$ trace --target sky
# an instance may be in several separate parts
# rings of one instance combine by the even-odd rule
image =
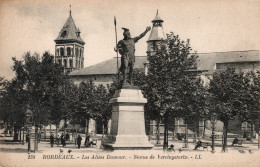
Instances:
[[[129,28],[133,37],[139,35],[144,31],[147,26],[152,26],[151,20],[155,17],[158,8],[160,17],[164,20],[163,27],[165,33],[173,32],[179,35],[182,40],[190,39],[192,49],[201,53],[252,50],[260,50],[260,0],[120,0],[53,0],[0,0],[0,76],[4,76],[8,80],[15,76],[11,68],[13,64],[12,57],[15,57],[20,60],[26,51],[35,52],[42,54],[46,50],[54,55],[55,44],[54,40],[58,35],[61,29],[69,16],[70,6],[71,5],[72,16],[76,25],[81,30],[81,36],[85,43],[84,61],[85,67],[116,57],[116,53],[113,49],[116,43],[114,22],[113,20],[116,15],[117,23],[117,30],[118,40],[123,38],[123,32],[122,27]],[[136,44],[136,56],[145,56],[147,47],[146,41],[149,37],[149,33]]]

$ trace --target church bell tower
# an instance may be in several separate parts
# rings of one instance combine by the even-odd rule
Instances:
[[[153,26],[149,37],[147,41],[147,55],[150,56],[154,56],[152,55],[156,54],[155,48],[156,44],[162,40],[166,40],[165,35],[163,28],[163,25],[162,25],[164,21],[160,18],[158,11],[158,9],[155,17],[152,21]],[[149,74],[148,73],[148,68],[149,62],[148,59],[144,65],[145,71],[145,75]]]
[[[160,18],[158,11],[158,9],[155,17],[152,21],[152,25],[153,24],[151,32],[149,37],[147,41],[147,53],[148,51],[151,55],[155,54],[154,48],[155,48],[157,42],[161,42],[159,41],[166,39],[165,36],[164,30],[163,29],[163,25],[162,25],[164,21]]]
[[[55,47],[55,62],[63,66],[64,68],[65,73],[68,73],[74,70],[76,70],[84,68],[84,48],[85,42],[81,39],[80,34],[80,30],[76,26],[73,19],[70,11],[69,17],[68,18],[66,22],[62,28],[57,38],[54,40],[56,44]]]

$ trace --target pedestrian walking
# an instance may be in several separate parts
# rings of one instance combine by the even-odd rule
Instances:
[[[53,147],[54,142],[54,138],[53,134],[51,134],[50,139],[51,147]]]
[[[81,139],[80,133],[77,138],[78,149],[80,149],[81,142],[82,138]]]
[[[66,145],[66,143],[64,134],[62,132],[61,139],[61,143],[63,146],[64,148]]]

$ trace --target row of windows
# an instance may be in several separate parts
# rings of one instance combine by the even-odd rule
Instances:
[[[65,55],[65,51],[64,48],[59,48],[61,49],[57,49],[57,56],[64,56]],[[76,48],[75,50],[76,54],[74,55],[81,57],[83,54],[83,49]],[[73,55],[73,49],[69,47],[66,48],[67,54],[67,56],[69,56]]]
[[[63,62],[63,66],[69,68],[73,68],[73,61],[71,58],[69,61],[69,65],[68,67],[68,63],[67,59],[64,59]],[[78,65],[81,65],[81,68],[83,68],[83,62],[82,60],[80,64],[78,63],[80,62],[76,61],[76,68]],[[58,64],[62,65],[62,60],[60,59],[58,59]]]

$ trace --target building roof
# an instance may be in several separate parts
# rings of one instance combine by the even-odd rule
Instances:
[[[152,21],[153,22],[164,22],[160,17],[158,11],[158,9],[155,17]]]
[[[71,12],[66,22],[60,32],[58,36],[55,40],[55,42],[72,41],[78,42],[82,44],[86,44],[85,43],[81,38],[80,35],[77,35],[78,32],[78,34],[80,33],[79,29],[76,26],[72,17]]]
[[[199,57],[197,63],[198,70],[207,71],[211,71],[215,70],[216,63],[241,62],[252,62],[259,61],[260,63],[260,58],[259,51],[257,50],[252,50],[250,51],[237,51],[225,52],[203,53],[198,53]],[[116,74],[117,72],[117,58],[113,58],[97,64],[86,68],[74,71],[69,74],[70,76],[95,75],[99,75]],[[144,64],[147,62],[147,56],[136,56],[135,59],[135,68],[142,69],[144,68]],[[120,67],[121,62],[120,57],[118,62]]]
[[[206,70],[211,71],[215,70],[215,65],[218,63],[226,63],[243,62],[247,62],[260,61],[260,57],[259,52],[258,50],[251,50],[247,51],[238,51],[222,52],[204,53],[198,53],[199,56],[197,64],[198,70]]]
[[[73,76],[84,75],[97,75],[106,74],[104,75],[112,74],[116,74],[117,72],[117,59],[115,56],[114,58],[107,60],[92,66],[87,67],[83,69],[72,71],[69,75]],[[143,69],[144,69],[144,63],[146,62],[147,58],[146,56],[136,56],[135,59],[135,63],[134,68]],[[118,60],[118,68],[120,67],[121,63],[121,57],[119,57]]]

